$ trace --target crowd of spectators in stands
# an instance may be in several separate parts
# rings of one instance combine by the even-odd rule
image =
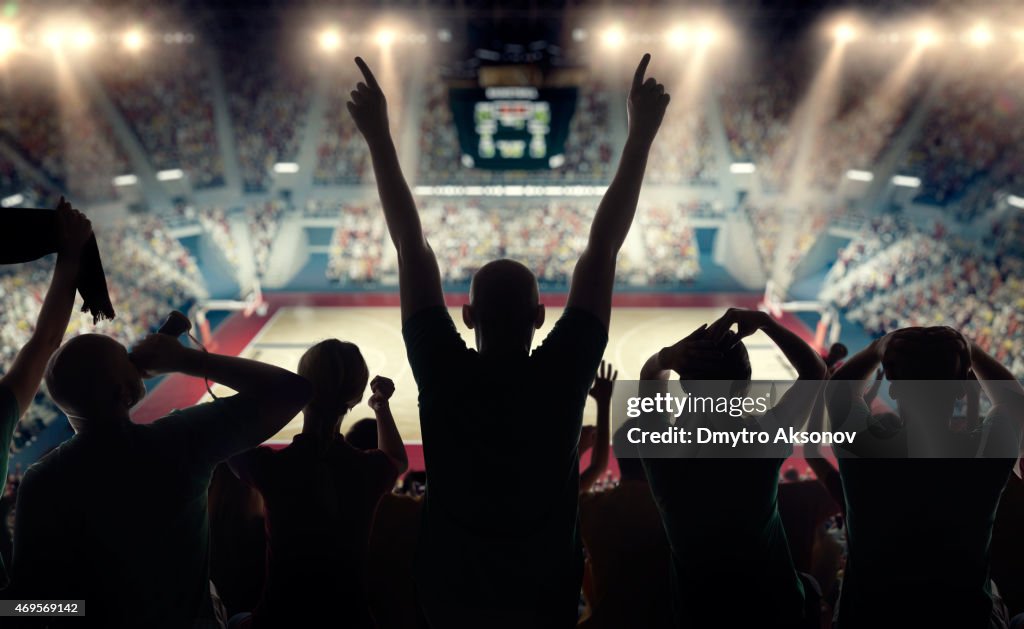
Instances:
[[[378,213],[374,212],[371,204],[356,204],[339,207],[331,204],[315,204],[307,208],[307,216],[329,216],[338,218],[338,224],[331,237],[326,275],[329,280],[340,283],[358,285],[380,281],[383,251],[384,225]]]
[[[15,146],[30,163],[58,181],[63,180],[65,173],[63,133],[60,124],[59,96],[56,77],[49,73],[42,80],[35,64],[24,65],[18,64],[6,75],[7,79],[0,93],[0,136]]]
[[[969,220],[994,206],[993,193],[1021,185],[1020,166],[1023,157],[1024,130],[1016,123],[1024,110],[1024,89],[1001,65],[979,68],[968,58],[961,58],[935,78],[941,83],[929,106],[928,116],[920,134],[903,158],[900,168],[921,178],[920,200],[939,205],[954,205],[960,220]]]
[[[840,250],[837,260],[826,277],[820,297],[844,311],[849,319],[864,326],[873,335],[908,326],[949,325],[967,331],[981,347],[1006,364],[1019,377],[1024,376],[1024,286],[1020,279],[1024,274],[1024,260],[1015,242],[1015,222],[1010,221],[1007,227],[999,226],[984,242],[970,243],[950,234],[938,223],[928,231],[889,217],[882,217],[866,223],[861,234]]]
[[[281,200],[269,200],[263,203],[247,206],[245,210],[246,223],[249,229],[256,272],[261,278],[268,271],[274,240],[278,233],[282,216],[288,206]]]
[[[817,202],[807,202],[802,204],[789,206],[780,201],[752,201],[745,204],[744,208],[752,226],[755,245],[764,268],[767,274],[782,272],[787,274],[793,271],[832,220],[844,214],[847,210],[842,206]],[[777,259],[780,242],[784,237],[793,238],[791,246],[785,259]]]
[[[438,257],[444,281],[451,284],[464,284],[487,259],[505,257],[520,261],[536,271],[539,282],[552,287],[565,286],[571,276],[578,253],[586,245],[586,228],[595,210],[593,202],[555,201],[538,200],[482,205],[478,203],[429,201],[421,209],[421,221],[432,242],[438,242]],[[677,286],[694,280],[700,273],[699,255],[693,230],[686,221],[688,214],[708,211],[708,204],[691,203],[672,206],[652,204],[640,207],[637,227],[640,248],[623,250],[617,269],[617,280],[624,285]],[[326,274],[329,280],[355,286],[378,283],[393,284],[397,277],[397,260],[385,250],[385,224],[371,204],[349,204],[340,206],[312,202],[306,212],[307,216],[339,216],[339,223],[332,237]]]
[[[118,56],[98,65],[98,74],[107,93],[130,124],[154,168],[158,170],[181,169],[187,173],[193,187],[203,189],[224,184],[224,164],[215,128],[213,98],[207,52],[198,44],[165,47],[158,56],[141,55],[125,59]]]
[[[361,184],[369,169],[369,156],[365,148],[358,140],[357,131],[344,107],[349,89],[344,81],[339,80],[330,86],[325,107],[324,120],[325,127],[317,151],[317,159],[313,181],[319,185]]]
[[[718,179],[716,151],[711,139],[703,102],[684,102],[675,103],[674,108],[667,114],[662,131],[663,135],[656,146],[649,165],[648,179],[651,183],[664,184],[683,184],[714,185]]]
[[[222,59],[235,143],[244,191],[249,192],[263,192],[271,187],[273,165],[278,162],[296,162],[313,90],[313,82],[309,66],[282,58],[268,48],[256,51],[228,50]]]

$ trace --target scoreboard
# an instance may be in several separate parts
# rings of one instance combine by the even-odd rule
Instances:
[[[462,155],[461,160],[465,167],[495,170],[532,170],[558,168],[565,161],[564,152],[570,124],[576,106],[577,92],[576,87],[543,88],[527,87],[490,87],[486,88],[451,88],[449,92],[451,107]]]

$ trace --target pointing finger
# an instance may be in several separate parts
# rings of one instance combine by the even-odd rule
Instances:
[[[378,88],[379,86],[374,75],[364,60],[360,57],[356,57],[355,62],[363,75],[368,85],[374,88]]]
[[[633,79],[633,88],[636,89],[640,88],[643,83],[644,77],[651,58],[651,54],[647,53],[642,58],[635,72]]]

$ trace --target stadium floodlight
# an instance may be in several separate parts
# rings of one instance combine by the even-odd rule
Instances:
[[[736,174],[750,174],[756,172],[756,167],[754,163],[748,162],[736,162],[731,164],[729,168],[731,173]]]
[[[43,43],[48,47],[52,49],[58,48],[61,44],[64,38],[64,34],[62,31],[55,29],[51,29],[44,33],[43,38]]]
[[[919,188],[921,185],[921,181],[918,177],[903,175],[894,175],[891,180],[893,185],[902,187],[915,188]]]
[[[712,27],[708,26],[703,26],[697,34],[697,39],[700,44],[704,46],[709,46],[715,43],[718,38],[718,31]]]
[[[136,52],[140,50],[145,46],[146,40],[145,36],[141,30],[137,29],[130,29],[122,35],[122,44],[127,51]]]
[[[169,169],[156,172],[156,176],[159,181],[170,181],[179,180],[184,177],[184,172],[180,169]]]
[[[299,172],[300,168],[298,163],[290,162],[278,162],[273,165],[273,172],[281,174],[290,174]]]
[[[22,194],[14,194],[0,199],[0,206],[7,208],[11,207],[15,207],[23,203],[25,199]]]
[[[918,45],[925,47],[933,45],[938,42],[938,35],[933,29],[927,28],[921,28],[915,34],[915,40]]]
[[[113,177],[113,185],[116,187],[125,187],[135,185],[138,183],[138,177],[133,174],[126,174]]]
[[[990,29],[986,26],[982,24],[977,25],[968,32],[968,41],[973,45],[980,48],[989,45],[992,41],[993,35]]]
[[[72,41],[75,47],[80,50],[86,50],[92,48],[96,41],[96,36],[94,32],[87,27],[82,27],[75,31],[72,38]]]
[[[833,36],[837,43],[843,44],[852,41],[856,38],[857,34],[856,30],[852,24],[848,22],[840,22],[833,30]]]
[[[667,41],[670,47],[678,49],[682,48],[690,41],[689,33],[684,27],[676,27],[669,31],[666,36]]]
[[[17,47],[17,32],[13,26],[5,24],[0,24],[0,59],[2,59],[12,52]]]
[[[1009,195],[1006,200],[1008,204],[1012,206],[1020,209],[1024,209],[1024,198],[1016,195]]]
[[[387,47],[392,45],[396,39],[396,33],[392,30],[388,28],[383,28],[376,33],[374,40],[376,44],[382,47]]]
[[[319,34],[318,39],[318,43],[321,49],[326,52],[332,52],[341,47],[341,35],[336,29],[326,29]]]
[[[612,49],[618,49],[625,43],[625,35],[620,27],[614,26],[606,29],[602,32],[601,37],[602,44],[607,48]]]
[[[873,173],[863,170],[851,169],[846,172],[846,177],[851,180],[857,181],[868,182],[872,181],[874,177]]]

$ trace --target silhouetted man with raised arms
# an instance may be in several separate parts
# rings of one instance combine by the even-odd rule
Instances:
[[[369,146],[387,226],[398,253],[403,336],[419,391],[420,417],[429,482],[424,506],[417,564],[417,588],[420,602],[429,625],[442,628],[471,626],[564,627],[575,625],[582,570],[582,552],[578,529],[579,443],[583,408],[606,344],[616,259],[634,217],[648,154],[669,100],[663,86],[644,76],[650,57],[646,54],[636,71],[628,97],[629,133],[616,176],[597,210],[588,243],[574,271],[565,312],[541,346],[531,353],[534,331],[542,326],[545,315],[534,274],[520,263],[502,259],[484,265],[472,279],[469,304],[463,307],[462,321],[475,332],[477,351],[466,348],[446,308],[437,261],[424,235],[415,205],[403,176],[389,131],[385,98],[375,78],[361,58],[356,60],[365,78],[351,94],[350,111]],[[486,470],[495,466],[518,470],[497,493]]]

